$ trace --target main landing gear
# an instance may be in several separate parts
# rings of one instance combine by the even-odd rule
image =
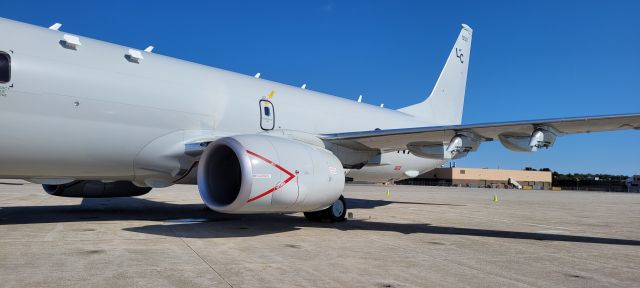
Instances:
[[[327,208],[323,210],[312,212],[304,212],[305,218],[310,221],[319,222],[338,222],[345,221],[345,217],[347,212],[347,207],[346,203],[345,198],[341,195],[337,201]]]

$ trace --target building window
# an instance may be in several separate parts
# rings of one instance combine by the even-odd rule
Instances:
[[[11,64],[10,57],[7,53],[3,52],[0,52],[0,83],[6,83],[10,81],[11,71]]]
[[[460,174],[464,174],[467,172],[464,170],[460,170]]]

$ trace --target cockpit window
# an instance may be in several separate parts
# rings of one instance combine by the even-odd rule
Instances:
[[[7,53],[3,52],[0,52],[0,83],[6,83],[10,81],[11,71],[11,61],[10,57]]]

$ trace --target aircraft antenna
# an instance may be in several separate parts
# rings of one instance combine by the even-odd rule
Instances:
[[[61,23],[55,23],[48,28],[55,31],[59,31],[59,27],[60,29],[62,25]]]

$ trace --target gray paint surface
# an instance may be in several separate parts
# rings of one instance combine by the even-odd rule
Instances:
[[[393,155],[415,143],[427,143],[445,147],[458,133],[469,133],[485,137],[481,140],[490,140],[507,132],[526,137],[539,127],[539,121],[523,121],[482,125],[460,125],[471,43],[471,29],[464,24],[432,93],[425,101],[396,111],[325,94],[142,51],[143,58],[137,64],[127,59],[130,48],[78,36],[81,44],[72,50],[61,41],[70,34],[0,18],[0,50],[11,54],[12,80],[0,86],[0,177],[24,179],[41,183],[61,183],[75,179],[108,180],[129,180],[140,186],[164,187],[172,184],[198,160],[197,155],[188,155],[185,147],[190,144],[212,141],[228,135],[267,133],[261,129],[260,99],[270,100],[275,112],[275,129],[269,133],[326,148],[335,154],[345,167],[356,167],[382,152],[389,152],[377,158],[390,159],[389,163],[376,163],[371,167],[350,171],[349,176],[374,181],[406,178],[406,172],[422,172],[441,165],[445,160]],[[549,130],[555,127],[564,134],[640,128],[640,116],[634,115],[591,117],[569,121],[565,119],[543,123]]]
[[[219,135],[260,133],[258,102],[274,91],[271,101],[275,105],[277,129],[293,130],[313,134],[412,126],[421,126],[425,123],[403,113],[316,92],[145,52],[140,64],[131,63],[124,58],[128,48],[83,37],[77,50],[66,49],[59,43],[65,33],[0,18],[0,29],[3,39],[0,45],[1,51],[12,51],[12,87],[5,96],[0,98],[0,122],[4,126],[0,131],[0,175],[13,178],[68,177],[79,179],[134,180],[137,167],[143,175],[151,170],[157,170],[165,174],[178,168],[176,154],[184,153],[184,144],[195,141],[216,139]],[[136,167],[135,163],[155,162],[155,167],[144,166]],[[302,109],[302,107],[331,107],[331,109]],[[149,154],[145,149],[160,150]],[[154,149],[155,142],[164,144]],[[155,159],[169,158],[163,162]]]

